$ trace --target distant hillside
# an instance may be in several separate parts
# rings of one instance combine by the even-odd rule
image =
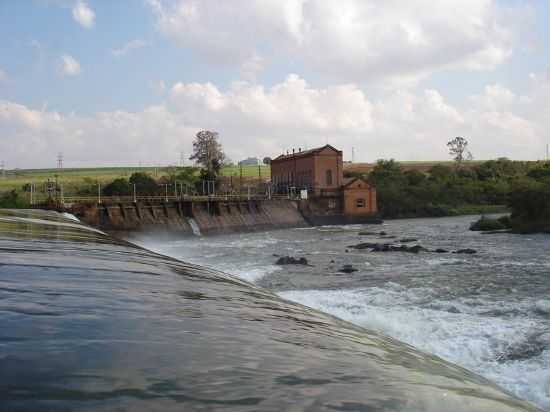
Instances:
[[[454,166],[455,162],[453,161],[398,161],[404,170],[416,170],[422,172],[428,172],[433,166],[438,165]],[[344,163],[344,172],[365,173],[369,173],[377,163]],[[480,160],[481,161],[474,161],[466,162],[462,165],[466,168],[473,168],[484,162]]]

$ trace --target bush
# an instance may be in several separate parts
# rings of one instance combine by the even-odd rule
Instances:
[[[24,208],[28,207],[28,203],[15,189],[4,193],[0,195],[0,208]]]
[[[500,218],[496,219],[486,217],[482,216],[479,220],[471,224],[470,230],[475,231],[490,231],[508,229],[509,227],[509,216],[504,216]]]
[[[132,192],[131,187],[129,183],[126,179],[122,178],[117,178],[103,188],[102,191],[105,196],[129,196]]]
[[[131,175],[129,182],[131,185],[136,184],[136,191],[139,196],[152,196],[160,194],[161,190],[157,183],[152,177],[145,173],[141,172],[136,172]]]

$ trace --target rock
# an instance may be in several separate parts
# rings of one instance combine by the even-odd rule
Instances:
[[[373,252],[401,252],[418,253],[421,251],[427,251],[427,249],[419,245],[417,245],[410,247],[403,245],[396,246],[389,243],[372,243],[367,242],[354,245],[348,247],[361,250],[362,249],[369,249]]]
[[[375,236],[379,234],[375,232],[363,231],[358,233],[359,236]]]
[[[345,253],[349,253],[349,249],[345,249]]]
[[[333,260],[331,260],[330,263],[333,264],[336,262]]]
[[[438,248],[439,249],[435,249],[434,252],[437,253],[448,253],[448,251],[444,249]]]
[[[389,235],[385,236],[381,236],[381,238],[388,239],[393,239],[397,238],[397,236]]]
[[[413,253],[419,253],[421,251],[425,251],[427,250],[423,247],[419,245],[414,245],[416,246],[409,247],[407,251]]]
[[[308,261],[306,258],[302,257],[298,259],[293,257],[287,256],[283,256],[278,259],[275,264],[278,265],[308,265]]]
[[[366,242],[364,243],[360,243],[356,245],[347,246],[350,248],[361,250],[362,249],[371,249],[376,247],[381,244],[377,243],[372,243]]]
[[[399,242],[404,243],[406,243],[415,242],[419,240],[415,238],[404,238],[399,240],[401,241]]]
[[[460,249],[456,251],[455,251],[452,253],[459,254],[473,254],[477,253],[477,251],[473,249],[467,248],[463,249]]]
[[[338,271],[345,273],[352,273],[357,271],[359,270],[355,268],[350,264],[346,264]]]
[[[378,235],[382,236],[386,236],[388,234],[384,231],[382,231],[378,233],[380,234]]]

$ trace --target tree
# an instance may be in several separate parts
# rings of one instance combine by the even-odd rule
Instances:
[[[157,183],[152,177],[145,173],[141,172],[136,172],[131,175],[129,179],[130,184],[134,185],[135,184],[138,195],[147,195],[149,196],[156,195],[161,191]]]
[[[462,164],[465,160],[471,161],[473,157],[470,151],[468,151],[468,141],[464,138],[459,136],[448,142],[447,145],[449,149],[449,153],[453,158],[456,163],[457,169],[461,168]]]
[[[131,189],[130,185],[126,179],[122,178],[117,178],[105,186],[102,190],[103,194],[107,196],[123,196],[131,194]]]
[[[202,130],[197,133],[193,145],[193,153],[189,159],[194,161],[201,166],[202,169],[205,170],[207,175],[212,176],[217,176],[224,163],[226,157],[222,149],[222,144],[218,141],[219,136],[217,132]]]
[[[264,157],[263,160],[263,164],[268,165],[270,165],[272,160],[270,157]]]

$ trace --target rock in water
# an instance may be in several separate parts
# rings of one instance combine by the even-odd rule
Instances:
[[[459,254],[473,254],[477,253],[477,251],[473,249],[467,248],[463,249],[460,249],[456,251],[455,251],[452,253]]]
[[[299,259],[289,256],[283,256],[278,259],[275,264],[278,265],[309,265],[308,260],[304,257],[299,258]]]
[[[345,264],[339,271],[345,273],[352,273],[358,271],[358,269],[354,268],[353,265],[349,264]]]

